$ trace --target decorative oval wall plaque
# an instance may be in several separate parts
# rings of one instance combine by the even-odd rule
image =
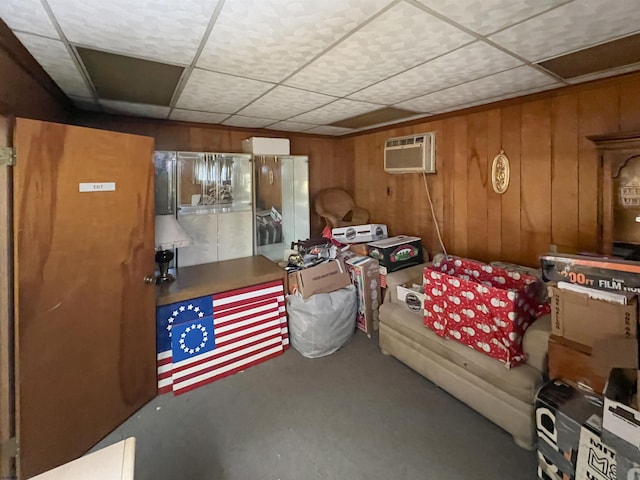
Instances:
[[[493,188],[496,193],[503,194],[508,189],[510,178],[510,167],[509,160],[502,149],[499,154],[493,159],[491,174]]]

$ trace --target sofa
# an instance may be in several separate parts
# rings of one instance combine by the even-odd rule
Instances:
[[[431,381],[511,434],[517,445],[528,450],[535,450],[536,442],[534,408],[535,397],[538,390],[546,380],[547,346],[551,325],[550,315],[542,315],[528,327],[521,343],[526,356],[524,363],[509,369],[501,362],[450,338],[443,338],[425,326],[422,312],[411,310],[406,303],[398,300],[397,286],[410,283],[422,284],[422,275],[427,264],[422,264],[387,274],[386,279],[387,287],[383,303],[379,311],[379,345],[383,353],[394,357]]]

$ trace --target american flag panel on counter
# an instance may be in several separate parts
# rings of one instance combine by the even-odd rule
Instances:
[[[172,391],[172,374],[173,366],[172,343],[172,330],[175,325],[182,324],[196,320],[201,320],[208,317],[212,317],[213,311],[213,304],[211,296],[206,296],[186,301],[174,303],[158,307],[156,314],[156,343],[158,387],[159,393],[164,393]]]
[[[174,348],[171,382],[174,394],[181,394],[203,385],[238,372],[269,359],[282,354],[284,341],[283,334],[287,335],[282,282],[273,282],[213,295],[213,325],[214,347],[211,351],[204,349],[179,358]],[[197,342],[205,333],[201,333],[188,347],[189,352],[202,344]],[[187,335],[198,333],[192,328]],[[200,331],[207,328],[202,325]]]

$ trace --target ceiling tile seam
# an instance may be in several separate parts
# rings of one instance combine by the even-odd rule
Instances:
[[[227,113],[211,112],[195,110],[182,109],[174,107],[169,107],[170,109],[168,117],[168,119],[176,121],[188,121],[186,120],[180,120],[172,119],[171,116],[174,112],[179,110],[182,111],[186,111],[196,113],[204,113],[206,114],[211,113],[223,115],[226,115],[226,119],[225,117],[220,123],[219,121],[220,124],[229,119],[232,115]],[[202,122],[205,123],[207,122]]]
[[[333,97],[335,100],[316,108],[287,117],[282,121],[286,121],[291,118],[307,113],[335,102],[335,101],[346,97],[337,97],[333,95],[312,91],[290,86],[284,84],[285,81],[310,64],[365,26],[396,5],[405,0],[393,0],[393,1],[361,23],[357,26],[296,70],[277,83],[269,82],[256,78],[242,76],[199,67],[199,69],[215,73],[232,76],[238,78],[260,81],[264,83],[272,83],[274,86],[239,109],[231,115],[235,115],[272,91],[278,86],[285,86],[289,88],[296,88],[300,90],[316,93]],[[192,71],[195,66],[206,41],[203,41],[195,57],[192,65],[189,69],[188,76],[190,76]],[[172,97],[171,105],[175,105],[188,79],[188,77],[184,82],[180,81],[176,93],[180,88],[180,93],[174,98]],[[221,0],[212,16],[213,21],[213,16],[218,17],[225,0]],[[207,39],[213,26],[212,23],[205,33]]]
[[[257,101],[262,98],[269,93],[279,86],[278,84],[273,84],[273,86],[269,89],[258,96],[234,112],[233,115],[237,115],[237,114]],[[267,83],[272,83],[270,82],[264,82]],[[245,116],[249,116],[247,115],[242,115]]]
[[[229,116],[233,114],[226,112],[220,112],[203,110],[199,110],[186,108],[172,107],[172,109],[191,112],[196,113],[209,113],[221,115],[225,115]]]
[[[209,38],[211,32],[225,4],[225,0],[218,0],[218,1],[205,30],[202,37],[201,41],[191,62],[184,70],[171,98],[169,104],[170,108],[174,108],[187,83],[204,48]]]
[[[456,84],[447,85],[447,86],[418,95],[412,97],[408,99],[402,100],[389,106],[395,107],[402,103],[418,99],[427,95],[430,95],[448,90],[454,88],[462,86],[476,81],[485,79],[500,74],[523,67],[529,65],[517,65],[503,70],[485,75],[480,76],[471,80],[469,80]]]
[[[324,49],[284,78],[280,80],[279,84],[289,86],[284,83],[305,68],[320,58],[339,45],[344,41],[356,33],[392,8],[404,1],[405,0],[394,0],[359,24],[354,28]]]
[[[303,88],[286,85],[284,82],[302,70],[337,46],[345,40],[354,34],[359,30],[396,5],[404,1],[405,0],[395,0],[387,5],[347,33],[316,55],[285,77],[277,82],[266,82],[284,86],[291,88],[296,88],[300,90],[304,90]],[[240,78],[265,82],[264,79],[257,77],[244,76],[199,66],[193,66],[196,68],[215,73],[233,76]],[[332,96],[336,98],[345,98],[343,97],[338,97],[334,95],[310,90],[306,90],[313,93],[317,93]]]
[[[575,0],[567,0],[562,3],[557,4],[535,14],[529,16],[514,23],[504,27],[488,33],[484,34],[484,36],[488,37],[507,30],[517,26],[539,16],[544,15],[552,11],[565,6],[568,4],[573,2]]]
[[[487,107],[489,104],[503,100],[510,100],[520,96],[527,95],[526,91],[531,93],[529,94],[534,94],[544,90],[545,87],[553,84],[539,85],[541,86],[522,89],[506,94],[508,96],[502,95],[497,95],[465,103],[444,107],[445,109],[454,108],[443,113],[450,113],[451,111],[460,110],[477,106],[480,107]],[[543,89],[536,92],[532,92],[530,91],[536,88]],[[433,112],[433,115],[436,115],[444,112]]]
[[[233,114],[240,114],[241,111],[249,106],[279,86],[288,88],[331,97],[333,98],[333,100],[324,104],[306,111],[300,112],[285,118],[286,119],[278,121],[287,121],[292,118],[308,113],[335,103],[336,101],[344,99],[344,100],[355,101],[363,103],[370,103],[376,105],[385,106],[384,104],[380,104],[373,102],[366,102],[359,100],[350,99],[343,97],[337,97],[337,96],[300,88],[284,85],[277,84],[272,88],[249,103]],[[305,122],[297,122],[300,123],[307,123]],[[248,114],[243,116],[249,116]]]
[[[534,63],[527,59],[491,40],[486,36],[480,34],[462,25],[432,9],[420,3],[416,0],[403,0],[419,8],[454,27],[499,50],[506,54],[515,58],[521,62],[534,68],[537,68]],[[540,71],[556,80],[566,84],[564,80],[555,75],[550,75],[548,71]],[[533,18],[539,15],[535,15],[529,18]],[[553,10],[548,8],[547,12]]]
[[[100,110],[100,111],[104,111],[98,101],[98,94],[83,63],[79,57],[76,50],[69,42],[65,34],[47,1],[48,0],[40,0],[41,4],[59,36],[59,41],[61,41],[78,69],[82,77],[85,84],[91,93],[94,101]]]
[[[382,104],[377,104],[370,102],[368,102],[357,100],[343,98],[341,97],[334,100],[324,105],[287,117],[283,121],[292,121],[296,123],[308,123],[308,122],[296,120],[291,120],[297,117],[305,114],[310,113],[333,104],[340,100],[347,100],[351,102],[367,103],[375,105],[379,105],[382,107],[386,106]],[[347,118],[349,117],[344,117]]]
[[[15,33],[21,33],[45,39],[51,40],[62,41],[59,37],[55,37],[38,33],[32,32],[27,30],[17,29],[10,29]]]
[[[478,39],[475,39],[470,42],[438,55],[437,55],[422,62],[414,65],[402,71],[393,74],[387,77],[351,92],[343,97],[342,98],[353,100],[348,97],[379,84],[398,76],[408,72],[416,68],[421,67],[440,58],[467,47],[479,41]],[[383,105],[389,106],[392,104],[384,104]]]

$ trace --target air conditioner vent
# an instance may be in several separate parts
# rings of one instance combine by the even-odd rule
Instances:
[[[435,173],[435,134],[432,132],[422,134],[388,139],[385,143],[384,158],[384,168],[387,173],[397,174],[406,173]]]

